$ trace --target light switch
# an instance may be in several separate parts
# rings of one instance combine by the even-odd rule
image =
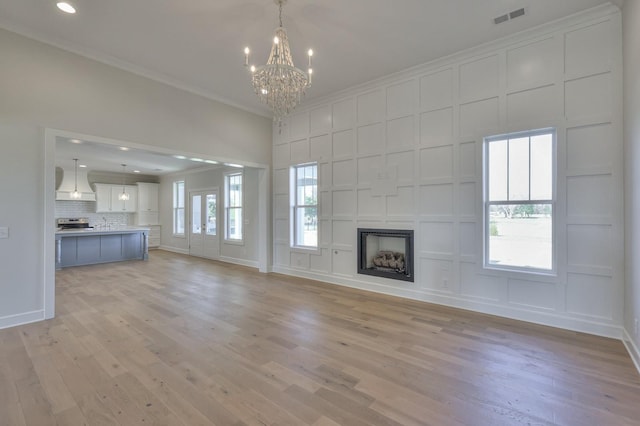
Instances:
[[[8,239],[9,237],[9,228],[7,227],[0,227],[0,239]]]

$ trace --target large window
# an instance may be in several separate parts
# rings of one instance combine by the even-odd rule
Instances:
[[[229,174],[225,176],[225,239],[232,241],[242,241],[243,237],[243,220],[242,216],[243,202],[243,177],[242,173],[237,173],[233,174]]]
[[[554,245],[555,163],[555,131],[551,129],[539,130],[485,138],[485,168],[484,215],[485,267],[548,273],[554,271]]]
[[[173,184],[173,235],[184,235],[185,231],[184,225],[185,221],[185,181],[174,181]]]
[[[291,194],[292,216],[291,226],[292,230],[292,246],[297,247],[316,248],[318,245],[318,195],[317,163],[312,163],[295,166],[291,168]]]

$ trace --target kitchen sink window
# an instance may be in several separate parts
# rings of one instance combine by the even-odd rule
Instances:
[[[184,225],[185,221],[185,181],[174,181],[173,186],[173,234],[177,236],[185,236],[185,229]]]

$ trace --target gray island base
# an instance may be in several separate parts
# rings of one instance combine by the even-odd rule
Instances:
[[[96,264],[128,260],[148,260],[148,240],[149,228],[132,227],[116,230],[63,230],[56,232],[56,270],[67,267]]]

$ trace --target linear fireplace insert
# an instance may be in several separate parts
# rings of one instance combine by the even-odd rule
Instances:
[[[358,273],[406,281],[414,282],[414,263],[413,259],[414,245],[414,230],[358,228]]]

